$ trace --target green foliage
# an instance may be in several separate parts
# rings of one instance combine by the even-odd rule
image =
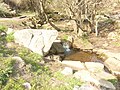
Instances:
[[[33,52],[28,49],[23,47],[19,47],[16,51],[17,51],[19,56],[27,63],[25,64],[31,64],[32,66],[32,70],[35,71],[39,70],[41,67],[38,63],[39,62],[40,62],[42,58],[41,55],[38,54]]]
[[[68,40],[68,35],[65,35],[61,38],[64,40]]]
[[[0,72],[0,86],[1,86],[6,84],[9,78],[13,71],[13,67],[14,61],[10,58],[0,58],[0,67],[1,65]]]
[[[13,34],[15,33],[9,33],[11,34],[7,34],[6,39],[7,42],[11,42],[14,41],[14,37]]]
[[[72,90],[75,84],[76,85],[80,86],[82,83],[83,82],[79,82],[81,81],[71,76],[66,76],[62,74],[58,71],[58,73],[57,71],[54,75],[55,78],[56,76],[56,80],[57,79],[64,82],[62,85],[58,86],[60,88],[57,90]],[[68,85],[63,84],[66,83]]]
[[[7,27],[2,25],[0,25],[0,31],[6,31],[7,29]]]
[[[114,85],[119,81],[116,79],[109,79],[111,80],[107,80],[110,82]]]
[[[24,90],[23,85],[22,85],[25,81],[21,78],[18,79],[10,78],[7,84],[3,89],[4,90],[12,90],[10,89],[15,90]]]

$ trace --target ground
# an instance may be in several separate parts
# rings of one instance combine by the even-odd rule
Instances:
[[[105,32],[103,31],[105,30],[101,31],[99,35],[98,35],[96,38],[95,33],[90,33],[88,37],[88,39],[94,46],[94,48],[104,49],[109,50],[115,52],[119,52],[120,50],[120,45],[119,41],[120,43],[120,38],[114,39],[108,39],[108,34],[112,31],[107,30],[109,31]],[[27,20],[28,20],[29,17],[19,18],[21,17],[16,17],[14,18],[0,18],[0,25],[4,25],[8,27],[13,29],[14,30],[19,30],[27,28],[30,28],[27,26],[25,26],[21,23],[23,22]],[[47,66],[51,68],[49,69],[53,71],[51,72],[55,72],[60,70],[64,68],[66,66],[64,65],[63,65],[55,61],[50,60],[52,61],[46,63]],[[60,34],[58,35],[62,35],[58,37],[62,38],[60,37],[66,34],[69,35],[71,35],[71,32],[60,32]],[[14,46],[16,44],[12,43],[11,43],[12,45],[10,46]],[[119,31],[115,30],[114,31],[118,32],[119,35]],[[56,81],[56,83],[58,82],[59,84],[59,81]]]

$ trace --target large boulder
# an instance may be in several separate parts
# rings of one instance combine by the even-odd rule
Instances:
[[[21,45],[22,45],[28,48],[34,52],[39,54],[42,55],[44,54],[42,53],[47,53],[51,47],[51,46],[58,35],[58,34],[57,30],[50,30],[36,29],[22,29],[24,30],[16,31],[14,34],[15,42],[20,44]]]

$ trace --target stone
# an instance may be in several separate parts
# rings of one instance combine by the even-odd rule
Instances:
[[[80,87],[76,85],[75,85],[73,89],[74,90],[79,90]]]
[[[77,48],[85,50],[83,49],[93,49],[94,47],[86,38],[85,40],[81,38],[75,38],[73,41],[73,48]]]
[[[30,90],[31,88],[31,87],[30,83],[26,82],[24,84],[23,82],[23,87],[24,85],[25,89]]]
[[[100,72],[104,70],[104,65],[102,63],[94,62],[85,62],[85,65],[88,71],[93,72]]]
[[[57,38],[58,34],[57,30],[50,30],[36,29],[22,29],[24,30],[16,31],[14,34],[15,42],[20,44],[21,45],[22,45],[28,48],[34,52],[39,54],[42,55],[45,53],[47,53],[51,47],[55,39]]]
[[[59,54],[64,53],[64,49],[61,43],[55,42],[54,42],[52,46],[55,50],[57,54]]]
[[[23,60],[19,57],[16,56],[11,58],[14,60],[15,60],[14,68],[15,66],[16,70],[18,68],[22,68],[25,64],[24,60]]]
[[[25,45],[23,46],[28,47],[32,38],[32,33],[29,32],[29,30],[19,30],[21,31],[16,31],[14,34],[15,43],[19,43],[21,45]]]
[[[49,60],[49,61],[53,60],[59,62],[61,62],[62,58],[60,55],[51,55],[44,57],[45,60]]]
[[[110,58],[112,57],[108,58],[107,61],[106,59],[104,63],[107,68],[114,74],[116,73],[116,75],[117,73],[119,77],[120,75],[120,60],[119,60],[115,58]]]
[[[96,77],[97,77],[101,79],[108,80],[117,80],[116,76],[113,75],[107,72],[104,71],[100,72],[94,73]]]
[[[99,89],[89,84],[84,84],[77,90],[99,90]]]
[[[72,75],[73,73],[73,69],[69,67],[65,67],[63,71],[61,71],[62,74],[67,75]]]
[[[16,56],[11,58],[14,60],[15,60],[15,62],[13,66],[13,69],[18,73],[21,75],[24,75],[24,70],[23,70],[25,65],[26,65],[24,61],[25,60],[23,60],[19,57]]]
[[[116,90],[116,89],[112,83],[106,80],[102,79],[100,79],[99,82],[100,82],[100,86],[107,88],[109,90],[109,89],[112,90]]]
[[[108,39],[113,40],[117,40],[119,36],[117,32],[110,32],[108,35]]]
[[[86,70],[82,70],[74,73],[74,77],[81,80],[83,82],[90,82],[98,86],[99,85],[99,81],[97,79],[93,78],[90,72]]]
[[[5,33],[9,34],[14,32],[15,31],[11,28],[8,28],[7,32]]]
[[[75,69],[76,70],[80,70],[85,69],[84,64],[79,61],[73,61],[67,60],[63,60],[61,63],[71,67]]]

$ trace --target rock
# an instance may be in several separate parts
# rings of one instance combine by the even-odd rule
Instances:
[[[119,20],[115,20],[115,25],[118,30],[120,27],[120,20],[118,19]],[[120,14],[115,15],[118,17],[116,18],[120,18]]]
[[[67,75],[72,75],[73,73],[73,69],[69,67],[64,67],[66,68],[62,71],[61,72],[62,74]]]
[[[71,67],[75,69],[76,70],[80,70],[85,69],[84,64],[79,61],[73,61],[67,60],[63,60],[61,63]]]
[[[24,75],[24,70],[23,69],[25,68],[23,68],[25,65],[24,59],[23,61],[20,57],[15,56],[17,57],[12,57],[13,60],[15,60],[15,62],[13,66],[14,70],[21,75]]]
[[[107,72],[104,71],[100,72],[94,73],[96,77],[101,78],[99,79],[112,80],[117,80],[117,78],[113,75]]]
[[[101,86],[107,88],[107,90],[110,90],[108,89],[112,90],[116,90],[116,89],[112,83],[103,79],[101,79],[100,81],[99,79],[100,85]]]
[[[19,69],[23,67],[25,64],[24,60],[23,60],[19,57],[15,56],[17,57],[12,57],[13,60],[15,60],[15,64],[14,66],[17,70],[19,67]]]
[[[31,87],[30,83],[26,82],[27,83],[23,83],[23,86],[26,88],[24,89],[30,90],[31,88]]]
[[[110,32],[108,35],[108,39],[112,40],[116,40],[120,37],[119,36],[117,32]]]
[[[116,76],[120,76],[120,60],[119,60],[115,58],[110,58],[112,57],[108,58],[106,61],[105,59],[105,63],[104,61],[106,67],[114,74],[119,74]]]
[[[61,62],[62,58],[60,55],[50,55],[43,58],[46,60],[50,60],[48,61],[53,60],[59,62]]]
[[[76,85],[75,85],[73,89],[74,90],[79,90],[80,87]]]
[[[86,49],[93,49],[94,47],[87,39],[77,38],[76,37],[73,41],[73,48]]]
[[[64,53],[64,49],[61,43],[55,42],[54,42],[52,46],[55,50],[57,54],[59,54]]]
[[[87,69],[91,72],[100,72],[104,70],[104,65],[102,63],[94,62],[85,62],[85,65]]]
[[[77,90],[100,90],[95,87],[89,84],[84,84]]]
[[[74,77],[81,80],[83,82],[90,82],[98,86],[99,85],[99,81],[97,79],[93,78],[90,72],[86,70],[82,70],[74,73]]]
[[[42,53],[47,53],[51,47],[52,44],[58,35],[58,34],[57,30],[50,30],[36,29],[22,29],[24,30],[17,31],[14,33],[15,41],[15,42],[21,44],[19,45],[23,45],[28,48],[34,52],[39,54],[42,55],[44,54]]]
[[[7,32],[5,33],[9,34],[14,32],[15,31],[11,28],[8,28]]]

